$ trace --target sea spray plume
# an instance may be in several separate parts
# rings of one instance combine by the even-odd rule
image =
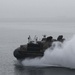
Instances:
[[[51,48],[51,47],[47,49],[44,53],[44,56],[41,58],[27,59],[26,59],[23,61],[22,62],[23,65],[26,66],[58,66],[62,67],[75,68],[75,45],[74,47],[75,43],[75,36],[72,36],[74,37],[69,40],[70,41],[65,41],[63,44],[59,42],[55,42],[52,44],[56,46],[53,48]],[[61,48],[60,46],[61,44]]]
[[[62,66],[66,67],[75,68],[75,34],[72,39],[68,41],[64,44],[64,50],[63,48],[65,59],[63,57],[64,61],[64,65]]]

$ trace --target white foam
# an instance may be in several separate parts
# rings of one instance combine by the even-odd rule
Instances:
[[[26,59],[23,61],[22,62],[23,65],[26,66],[58,66],[62,67],[75,68],[75,36],[73,36],[69,41],[65,41],[62,45],[60,42],[54,42],[52,46],[53,47],[48,48],[44,53],[44,56],[41,58],[27,59]]]

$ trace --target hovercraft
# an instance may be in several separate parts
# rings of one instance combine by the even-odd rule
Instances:
[[[39,57],[43,57],[44,53],[44,52],[47,48],[51,47],[52,43],[55,41],[58,41],[63,42],[64,40],[62,35],[59,35],[57,39],[58,40],[54,39],[52,38],[54,37],[50,36],[46,37],[45,34],[41,41],[37,41],[37,38],[35,38],[35,41],[31,41],[31,37],[29,35],[28,39],[28,43],[25,45],[20,45],[20,47],[18,47],[18,48],[14,50],[13,54],[16,59],[18,60],[22,60],[26,58],[32,58]]]

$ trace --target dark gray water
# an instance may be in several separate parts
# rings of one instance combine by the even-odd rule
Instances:
[[[64,68],[48,67],[31,67],[15,65],[15,63],[16,59],[14,58],[13,53],[14,49],[18,47],[22,44],[28,43],[27,42],[27,38],[30,33],[32,37],[37,34],[40,38],[42,34],[52,35],[56,38],[59,34],[63,34],[65,38],[66,37],[67,38],[72,36],[73,34],[74,36],[74,32],[72,31],[75,31],[74,29],[75,29],[74,25],[69,25],[69,28],[68,26],[64,25],[65,26],[63,26],[58,25],[56,26],[60,28],[56,28],[56,30],[55,29],[55,27],[53,31],[50,25],[50,29],[48,25],[48,30],[47,28],[45,29],[46,26],[45,25],[43,30],[41,26],[44,26],[42,25],[40,26],[40,30],[37,25],[32,27],[33,26],[29,26],[31,28],[28,28],[28,26],[25,26],[23,24],[23,27],[20,26],[22,25],[16,26],[12,24],[13,25],[8,24],[10,25],[6,24],[8,25],[4,24],[1,24],[0,29],[0,75],[57,75],[55,74],[60,75],[60,74],[63,75],[75,75],[75,70],[73,69]],[[66,28],[68,27],[68,31],[67,31],[63,31],[64,30],[62,29],[67,30]],[[61,27],[62,31],[60,30]],[[70,29],[71,26],[72,29]],[[60,31],[56,32],[58,30]]]

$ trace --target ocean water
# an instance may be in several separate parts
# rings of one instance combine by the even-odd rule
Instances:
[[[0,75],[57,75],[55,74],[60,75],[60,74],[63,75],[75,75],[75,59],[74,61],[75,55],[75,50],[74,52],[75,48],[74,46],[75,44],[75,24],[73,23],[0,23]],[[58,35],[63,34],[65,38],[66,40],[67,38],[67,40],[63,46],[63,48],[56,47],[53,51],[54,52],[50,52],[49,53],[50,49],[46,50],[44,57],[40,59],[37,58],[33,59],[29,59],[29,60],[27,59],[23,61],[22,62],[22,66],[17,63],[19,63],[13,55],[13,51],[18,47],[23,44],[26,44],[27,42],[27,38],[30,34],[32,38],[33,39],[36,34],[39,38],[39,40],[41,39],[43,34],[54,36],[52,37],[57,38]],[[40,64],[40,65],[37,64],[41,63]],[[30,62],[31,60],[31,64]],[[50,53],[52,54],[49,54]],[[58,58],[59,57],[61,58]],[[36,61],[38,62],[35,62]],[[46,63],[43,63],[44,62]]]

